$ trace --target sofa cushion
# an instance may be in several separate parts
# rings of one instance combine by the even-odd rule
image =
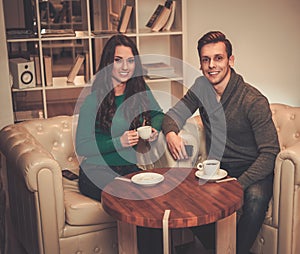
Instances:
[[[111,222],[115,222],[115,220],[104,211],[102,207],[101,203],[94,200],[81,194],[80,192],[66,190],[64,191],[65,205],[65,210],[66,222],[70,225],[76,226],[93,225]]]
[[[71,181],[65,178],[63,178],[64,199],[66,223],[70,225],[77,226],[98,225],[96,224],[115,222],[115,220],[104,211],[102,207],[101,203],[94,200],[81,194],[78,187],[78,180]]]

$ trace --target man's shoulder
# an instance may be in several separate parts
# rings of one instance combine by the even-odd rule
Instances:
[[[202,75],[201,75],[197,77],[196,78],[194,84],[195,85],[200,85],[204,84],[206,85],[210,84],[206,77]]]
[[[202,93],[211,93],[213,91],[213,87],[206,77],[204,76],[198,76],[195,80],[193,84],[190,88],[191,91],[197,94]]]
[[[245,82],[244,86],[242,100],[242,106],[246,112],[251,112],[255,114],[256,116],[257,114],[264,115],[270,115],[270,107],[269,102],[266,96],[255,87]]]
[[[237,86],[235,86],[236,91],[237,90],[245,96],[253,98],[254,97],[259,97],[263,96],[264,97],[263,93],[257,88],[253,85],[245,81],[242,75],[238,73],[236,73],[232,68],[231,77],[232,75],[231,80],[233,80],[233,83],[231,84],[237,84]]]
[[[268,100],[264,94],[257,88],[252,85],[251,85],[248,83],[244,83],[244,94],[246,99],[252,102],[259,100],[260,101],[268,101]]]

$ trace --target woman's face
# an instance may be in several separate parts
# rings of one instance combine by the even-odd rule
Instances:
[[[135,68],[135,60],[131,48],[126,46],[121,45],[116,47],[115,51],[113,67],[112,73],[113,81],[114,84],[117,85],[121,83],[125,83],[133,76]]]

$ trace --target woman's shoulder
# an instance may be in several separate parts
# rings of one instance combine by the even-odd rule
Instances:
[[[89,108],[94,107],[98,105],[98,101],[97,94],[94,90],[94,92],[92,92],[86,96],[82,105],[81,108]]]

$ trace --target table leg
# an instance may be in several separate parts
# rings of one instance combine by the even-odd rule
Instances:
[[[216,254],[235,254],[236,252],[236,213],[233,213],[233,214],[227,217],[216,222]]]
[[[170,250],[170,245],[169,234],[169,230],[168,226],[169,220],[170,210],[165,210],[165,212],[163,218],[162,225],[163,223],[163,253],[165,254],[169,254]]]
[[[119,254],[138,254],[137,245],[137,234],[136,225],[130,224],[120,221],[117,222],[118,232],[118,242]]]

